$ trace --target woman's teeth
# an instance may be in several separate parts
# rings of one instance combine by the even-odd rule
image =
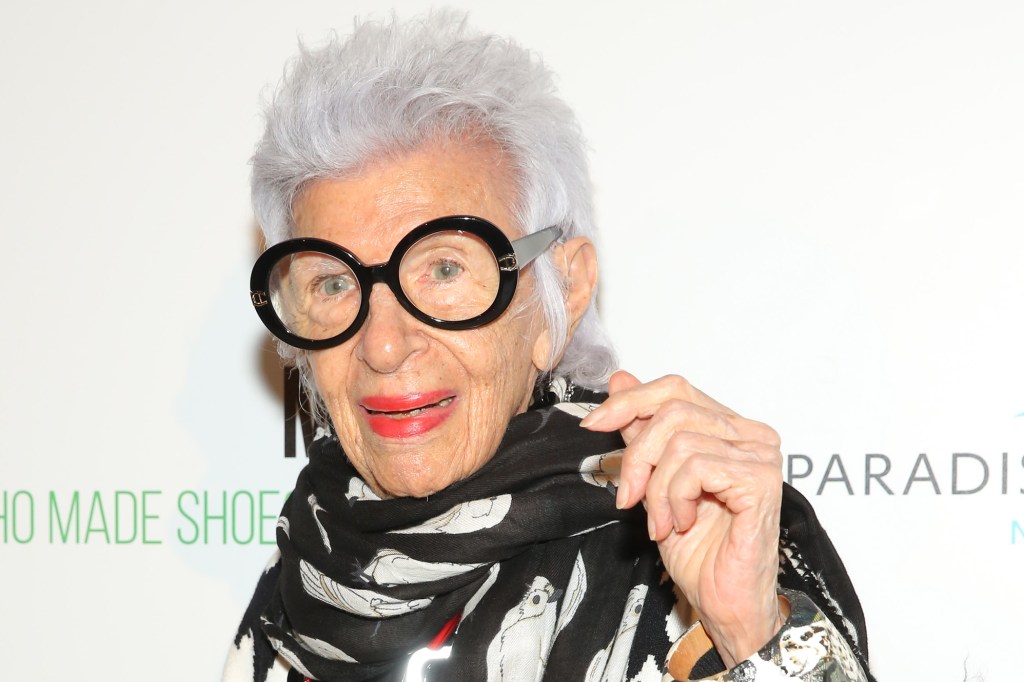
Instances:
[[[417,416],[429,409],[435,407],[445,407],[451,404],[455,397],[448,397],[441,400],[436,403],[427,405],[407,411],[383,412],[375,412],[375,414],[380,414],[395,419],[403,419]]]

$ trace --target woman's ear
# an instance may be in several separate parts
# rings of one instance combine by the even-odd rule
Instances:
[[[589,305],[595,293],[598,277],[598,263],[596,250],[591,240],[585,237],[578,237],[561,244],[552,254],[556,264],[562,272],[566,295],[566,302],[570,317],[569,337],[571,337]]]
[[[578,237],[552,247],[551,257],[561,276],[568,315],[568,338],[571,338],[590,303],[596,290],[598,275],[598,265],[596,249],[590,239],[583,237]],[[545,328],[534,347],[533,359],[535,366],[542,370],[550,369],[552,362],[550,355],[552,345],[549,331]],[[555,364],[561,358],[554,358]]]

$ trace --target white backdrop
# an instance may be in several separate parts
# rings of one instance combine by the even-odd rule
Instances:
[[[1024,294],[1024,4],[1008,1],[574,2],[522,1],[469,5],[475,25],[514,37],[541,53],[556,71],[590,141],[601,229],[602,308],[627,368],[646,379],[677,371],[727,404],[780,430],[795,484],[812,499],[846,561],[866,609],[875,673],[888,680],[1019,680],[1024,553],[1024,360],[1021,311]],[[62,2],[0,6],[0,227],[3,231],[3,378],[0,401],[0,679],[214,679],[273,536],[273,519],[304,458],[284,459],[280,373],[247,296],[248,270],[258,248],[247,195],[248,157],[260,131],[259,92],[277,78],[299,35],[316,42],[331,26],[346,31],[354,15],[387,14],[383,2]],[[410,16],[432,3],[394,2],[398,14]]]

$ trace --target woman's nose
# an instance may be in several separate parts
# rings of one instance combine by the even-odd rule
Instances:
[[[386,284],[378,283],[371,288],[368,315],[359,333],[356,351],[356,356],[376,372],[384,374],[393,373],[401,369],[407,360],[426,347],[426,340],[419,332],[419,324],[401,305]]]

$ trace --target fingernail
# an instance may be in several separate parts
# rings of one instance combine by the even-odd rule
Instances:
[[[581,421],[579,425],[585,428],[591,426],[596,423],[600,421],[602,415],[595,410],[587,414]]]
[[[648,526],[649,536],[652,541],[656,541],[656,535],[657,531],[655,522],[653,516],[648,515],[647,524]]]
[[[625,481],[620,481],[616,496],[616,507],[619,509],[624,509],[629,499],[629,494],[630,492],[628,483]]]

